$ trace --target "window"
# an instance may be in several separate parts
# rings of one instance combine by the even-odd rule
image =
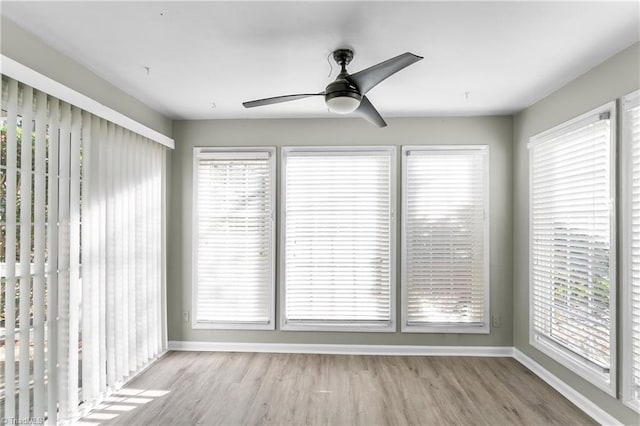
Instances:
[[[402,261],[403,297],[402,326],[404,331],[419,332],[489,333],[489,267],[488,208],[488,150],[487,146],[453,147],[403,147],[403,218]]]
[[[622,167],[622,181],[623,221],[622,234],[623,274],[622,278],[623,286],[622,298],[623,310],[622,322],[623,326],[623,398],[626,404],[640,412],[640,230],[640,90],[622,98],[622,153],[621,157]]]
[[[318,329],[331,330],[394,331],[394,308],[395,184],[395,148],[391,147],[355,148],[283,148],[282,203],[282,272],[283,278],[282,307],[282,328],[290,330]]]
[[[194,195],[195,199],[194,242],[194,273],[193,328],[221,328],[274,329],[273,310],[274,288],[274,244],[275,150],[271,148],[194,148]]]
[[[530,142],[530,339],[532,345],[615,397],[616,381],[615,308],[615,209],[612,201],[615,194],[614,178],[615,105],[610,103],[532,138]]]

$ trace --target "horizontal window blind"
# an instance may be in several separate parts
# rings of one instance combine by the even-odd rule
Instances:
[[[274,191],[275,149],[209,151],[197,148],[196,153],[197,188],[195,193],[197,206],[196,251],[195,322],[201,326],[260,325],[273,327],[272,313],[274,278]]]
[[[50,424],[72,420],[97,403],[129,377],[144,367],[165,348],[162,306],[163,250],[162,233],[165,152],[163,147],[16,80],[2,75],[2,113],[0,117],[1,150],[0,173],[0,277],[1,281],[0,354],[3,362],[0,416],[9,423],[46,422]]]
[[[488,205],[488,153],[486,147],[450,149],[435,147],[405,148],[403,160],[403,300],[404,327],[424,331],[481,332],[488,332],[489,285],[488,274],[488,221],[486,213]]]
[[[569,367],[584,366],[583,370],[592,372],[606,390],[610,390],[611,370],[614,361],[612,339],[615,320],[614,301],[615,294],[613,225],[612,138],[611,109],[600,109],[549,132],[533,138],[530,147],[530,209],[530,238],[531,310],[533,329],[533,344],[545,349],[560,350],[570,362]]]
[[[283,249],[285,293],[284,304],[285,325],[340,327],[367,324],[389,326],[392,322],[393,262],[393,204],[393,148],[355,150],[323,149],[284,149],[283,210]]]
[[[623,395],[625,402],[637,411],[640,411],[640,90],[622,98],[622,104],[623,110],[622,121],[623,136],[622,141],[623,150],[621,159],[624,163],[623,174],[624,219],[623,234],[623,302],[624,312],[622,321],[623,325],[624,352],[623,357],[623,375],[624,380]]]

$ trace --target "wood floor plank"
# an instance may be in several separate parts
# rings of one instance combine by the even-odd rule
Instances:
[[[365,356],[327,355],[187,352],[170,352],[99,408],[85,418],[85,422],[119,425],[432,425],[595,425],[594,421],[519,363],[510,358]]]

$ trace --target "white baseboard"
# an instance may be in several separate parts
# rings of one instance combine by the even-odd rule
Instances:
[[[278,343],[249,343],[169,341],[169,350],[180,351],[206,351],[229,352],[295,353],[320,354],[368,355],[423,356],[471,356],[494,357],[513,357],[513,348],[504,346],[436,346],[380,345],[332,344],[300,344]]]
[[[600,424],[609,426],[618,425],[623,425],[618,420],[602,409],[590,400],[560,379],[531,358],[526,355],[518,349],[513,348],[513,357],[519,362],[526,367],[570,401]]]

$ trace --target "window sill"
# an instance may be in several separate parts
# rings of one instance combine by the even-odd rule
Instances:
[[[275,330],[275,326],[273,321],[266,323],[228,323],[216,322],[194,321],[192,324],[192,329],[215,330]]]
[[[549,357],[554,361],[565,367],[582,378],[600,389],[612,397],[616,398],[616,379],[615,366],[611,365],[608,373],[599,371],[593,366],[589,365],[586,360],[570,351],[555,345],[547,341],[545,337],[532,332],[530,336],[530,344],[545,355]],[[615,360],[615,352],[610,355]]]
[[[420,324],[410,325],[406,323],[402,325],[401,330],[404,333],[429,333],[452,334],[489,334],[491,330],[488,324],[478,325],[456,324]]]
[[[396,325],[393,323],[386,323],[382,324],[378,323],[366,323],[362,324],[352,323],[335,324],[315,322],[288,322],[283,320],[280,329],[284,331],[316,331],[339,332],[377,332],[392,333],[396,332]]]
[[[628,407],[638,413],[640,413],[640,400],[628,399],[623,401],[624,405]]]

